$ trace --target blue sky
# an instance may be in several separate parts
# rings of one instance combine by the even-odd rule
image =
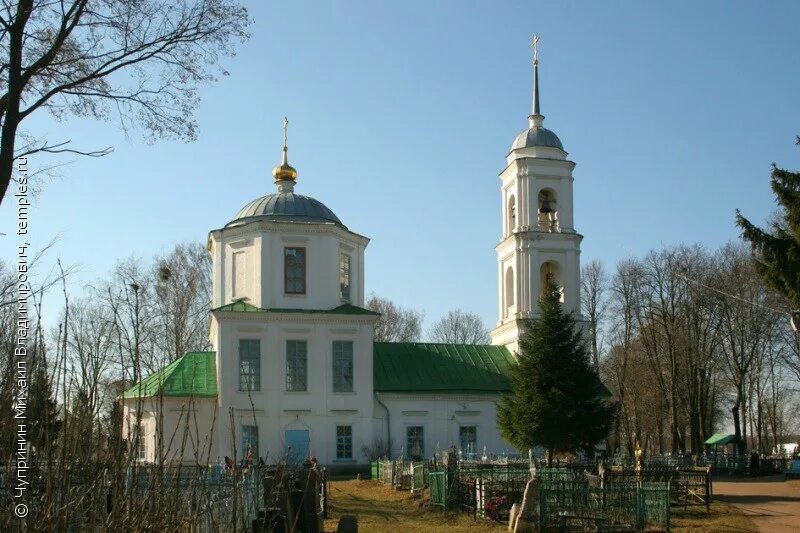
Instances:
[[[449,309],[462,308],[479,313],[490,328],[497,318],[495,246],[501,230],[498,174],[514,136],[526,126],[530,107],[530,37],[540,33],[540,87],[545,126],[557,132],[575,163],[575,223],[584,236],[582,262],[598,258],[611,268],[617,260],[669,244],[700,242],[712,249],[738,235],[732,219],[737,206],[754,220],[763,220],[775,207],[768,183],[770,163],[800,169],[800,149],[792,144],[800,129],[800,55],[797,49],[798,2],[405,2],[252,2],[252,39],[223,65],[231,74],[201,92],[198,141],[147,144],[134,134],[127,139],[114,124],[75,119],[63,124],[41,114],[27,125],[34,133],[92,149],[114,145],[114,154],[100,159],[77,159],[61,170],[62,177],[44,184],[31,219],[31,236],[38,245],[60,235],[50,258],[81,267],[72,290],[107,274],[116,261],[133,255],[149,258],[181,241],[205,241],[209,230],[223,226],[246,202],[275,190],[269,173],[280,157],[282,116],[290,117],[290,162],[300,171],[296,191],[322,200],[354,231],[372,238],[367,251],[366,289],[426,312],[426,327]],[[15,220],[12,202],[4,202],[0,215],[0,231],[8,232]],[[6,238],[2,258],[13,261],[13,240]],[[32,168],[53,160],[30,161]]]

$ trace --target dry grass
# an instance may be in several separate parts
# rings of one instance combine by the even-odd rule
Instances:
[[[800,488],[800,479],[791,479],[786,481],[787,484],[793,487]]]
[[[758,532],[758,529],[752,521],[739,510],[734,507],[716,500],[711,506],[710,511],[707,512],[704,506],[691,506],[686,510],[673,507],[671,519],[671,531],[678,532],[715,533],[719,532],[746,533]]]
[[[397,491],[377,481],[364,480],[330,481],[330,502],[329,510],[331,518],[325,521],[325,531],[335,532],[339,517],[343,514],[353,514],[357,516],[359,533],[382,532],[423,533],[432,532],[452,533],[489,531],[494,532],[504,531],[505,527],[480,519],[476,521],[464,514],[444,514],[440,511],[427,509],[423,504],[424,499],[422,495],[412,496],[408,491]]]
[[[358,519],[359,531],[363,533],[380,532],[422,533],[427,532],[455,533],[466,532],[496,532],[505,531],[505,526],[480,519],[476,521],[464,514],[444,514],[440,511],[427,509],[423,502],[427,500],[427,495],[412,496],[409,492],[394,490],[378,481],[360,480],[334,481],[330,483],[330,518],[325,523],[325,531],[334,532],[341,514],[355,514]],[[753,522],[739,510],[722,502],[713,502],[709,513],[701,506],[692,506],[686,510],[673,508],[671,524],[673,532],[714,533],[722,531],[736,533],[750,533],[758,531]]]

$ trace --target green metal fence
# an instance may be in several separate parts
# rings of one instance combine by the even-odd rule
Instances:
[[[447,471],[432,471],[428,473],[428,482],[430,490],[430,505],[433,506],[440,507],[444,510],[446,510],[448,480]]]
[[[569,487],[558,487],[546,484],[540,487],[539,496],[539,526],[541,530],[552,529],[580,530],[586,528],[606,529],[611,528],[641,531],[646,530],[670,531],[669,483],[650,483],[634,487],[594,488],[573,486]]]
[[[538,469],[540,521],[540,529],[590,530],[655,530],[668,531],[670,522],[670,484],[659,482],[615,483],[603,488],[569,469]],[[526,484],[531,477],[529,469],[516,467],[499,469],[465,469],[428,471],[427,476],[431,505],[446,510],[461,510],[474,515],[501,521],[507,519],[511,503],[521,501]],[[411,467],[417,479],[418,464]]]

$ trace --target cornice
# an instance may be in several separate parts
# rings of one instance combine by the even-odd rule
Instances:
[[[509,163],[497,174],[500,180],[509,168],[516,164],[522,169],[526,171],[537,162],[544,163],[540,166],[561,166],[563,165],[569,167],[570,172],[572,172],[576,166],[576,162],[566,159],[549,158],[539,157],[525,156],[513,160]],[[566,177],[558,176],[561,180]],[[574,179],[570,174],[569,178]]]
[[[378,315],[340,315],[325,313],[279,312],[270,312],[224,311],[212,310],[211,313],[219,322],[242,321],[268,323],[278,322],[282,323],[289,322],[309,322],[317,324],[321,323],[328,324],[332,323],[341,324],[349,324],[366,325],[373,324],[378,319]]]
[[[502,323],[498,326],[494,328],[491,332],[494,336],[497,336],[508,333],[515,329],[518,330],[522,330],[526,319],[517,317],[513,317],[515,318],[507,319]],[[527,318],[528,320],[534,317],[531,313],[531,316]]]
[[[220,238],[223,234],[227,237],[252,237],[254,233],[266,232],[285,235],[293,233],[302,234],[331,234],[348,241],[350,241],[365,247],[371,240],[367,237],[345,229],[333,223],[272,221],[268,220],[253,220],[240,225],[215,229],[209,232],[209,240],[212,236]]]
[[[382,400],[396,400],[403,401],[412,400],[429,401],[442,400],[467,402],[486,401],[494,401],[495,397],[499,398],[505,393],[501,391],[480,393],[451,393],[443,392],[439,393],[395,392],[386,392],[374,391],[375,396]]]
[[[517,229],[511,234],[502,239],[496,244],[495,249],[498,253],[507,246],[508,242],[513,239],[515,243],[519,244],[523,242],[528,243],[538,241],[563,241],[576,243],[580,244],[585,236],[576,232],[548,232],[532,229],[524,229],[531,226],[527,226]]]

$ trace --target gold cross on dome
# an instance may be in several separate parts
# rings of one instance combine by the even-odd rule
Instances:
[[[288,118],[284,116],[283,127],[283,144],[285,148],[287,145],[287,140],[288,122]]]
[[[534,34],[531,45],[533,47],[534,51],[534,64],[538,64],[538,44],[540,40],[539,36]]]

